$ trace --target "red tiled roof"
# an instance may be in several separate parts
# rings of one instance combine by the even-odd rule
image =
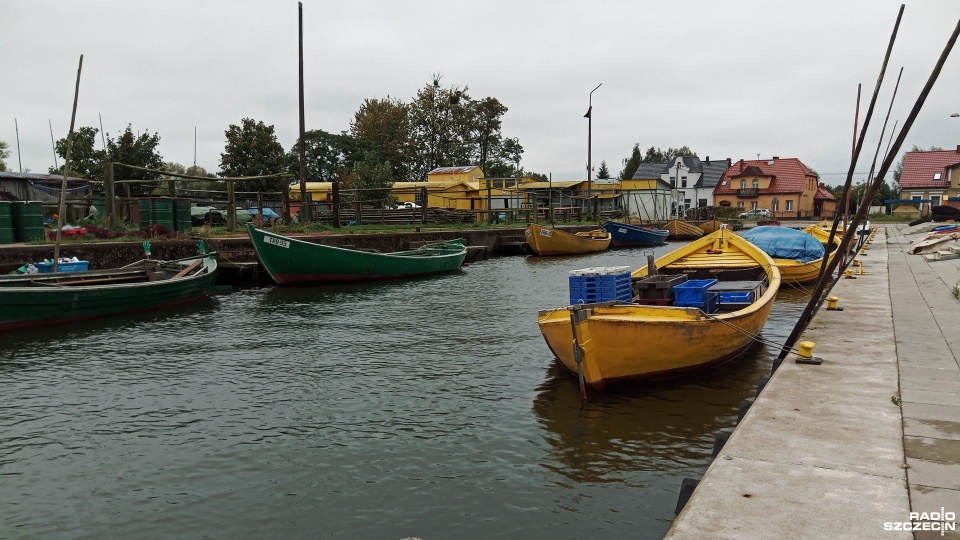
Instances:
[[[808,176],[818,176],[796,158],[775,158],[767,160],[744,160],[735,162],[724,172],[714,191],[715,194],[734,194],[739,186],[739,181],[734,186],[734,180],[742,176],[772,176],[770,187],[761,191],[766,194],[773,193],[800,193],[806,188]]]
[[[814,199],[835,200],[834,195],[830,192],[822,185],[818,185],[818,189],[814,196]]]
[[[946,169],[960,165],[960,146],[955,150],[927,151],[920,151],[906,152],[903,162],[903,166],[899,182],[900,188],[949,187],[948,177]],[[935,173],[940,173],[940,180],[934,180]]]

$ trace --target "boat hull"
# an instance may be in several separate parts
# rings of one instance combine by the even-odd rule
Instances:
[[[272,279],[279,285],[295,285],[328,284],[390,280],[422,276],[459,270],[466,257],[466,248],[461,244],[445,244],[451,247],[441,248],[426,247],[416,250],[393,253],[372,253],[312,243],[264,231],[248,223],[248,228],[257,256]]]
[[[538,322],[541,333],[560,365],[576,375],[579,369],[574,353],[572,316],[582,317],[576,325],[577,341],[581,348],[581,365],[586,386],[598,390],[614,384],[630,381],[664,379],[713,367],[739,355],[750,346],[765,324],[781,281],[779,271],[770,257],[745,240],[724,229],[665,255],[656,261],[656,268],[695,272],[721,270],[726,273],[755,271],[766,277],[767,287],[754,302],[737,310],[709,315],[697,308],[630,304],[572,306],[539,312]],[[632,276],[637,279],[646,276],[647,267],[641,266]]]
[[[197,273],[168,279],[130,283],[75,285],[31,284],[31,280],[52,282],[56,279],[65,280],[95,279],[110,276],[110,271],[77,272],[54,276],[45,275],[38,279],[32,275],[5,276],[0,279],[0,332],[36,327],[57,326],[71,322],[108,316],[164,308],[192,302],[204,297],[215,280],[217,268],[216,255],[202,257],[202,263]]]
[[[819,278],[820,270],[824,263],[825,258],[821,258],[805,263],[788,259],[773,259],[780,271],[783,284],[804,284],[814,282]],[[827,257],[828,264],[837,253],[836,249]]]
[[[562,255],[579,254],[603,251],[609,248],[611,241],[611,235],[605,231],[590,231],[586,233],[571,234],[557,229],[542,226],[535,224],[530,224],[525,231],[525,240],[535,254],[544,256],[551,255]]]
[[[611,235],[611,246],[618,247],[653,246],[661,245],[665,243],[669,234],[669,231],[657,229],[651,229],[618,222],[607,221],[600,227]]]
[[[664,225],[664,229],[669,231],[668,239],[673,240],[690,240],[699,238],[704,236],[704,230],[697,226],[681,220],[671,220]]]

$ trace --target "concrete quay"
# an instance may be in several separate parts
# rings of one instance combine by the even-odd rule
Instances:
[[[734,430],[665,536],[671,539],[734,538],[738,539],[799,538],[960,538],[960,424],[960,302],[952,294],[960,278],[960,260],[927,261],[923,256],[905,254],[910,242],[904,225],[881,225],[864,253],[856,256],[863,265],[863,275],[840,279],[832,291],[843,311],[818,310],[801,339],[817,343],[812,355],[824,359],[821,365],[798,364],[791,353],[776,370]]]

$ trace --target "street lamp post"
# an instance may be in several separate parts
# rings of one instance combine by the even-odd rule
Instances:
[[[587,175],[588,184],[587,187],[587,194],[589,198],[592,191],[592,183],[591,179],[592,175],[592,166],[591,168],[592,159],[592,93],[602,85],[601,83],[591,91],[589,95],[589,107],[587,113],[583,116],[588,119],[588,146]]]

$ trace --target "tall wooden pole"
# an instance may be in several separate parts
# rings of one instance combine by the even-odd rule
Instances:
[[[299,24],[299,146],[298,144],[299,156],[300,194],[300,223],[308,225],[311,221],[311,213],[307,199],[306,180],[305,147],[304,85],[303,62],[303,34],[302,11],[302,2],[298,2]],[[285,190],[288,189],[285,185]]]
[[[590,197],[592,193],[592,93],[602,85],[601,83],[591,91],[589,95],[589,107],[585,117],[588,118],[588,157],[586,169],[587,169],[587,196]]]
[[[71,118],[70,127],[68,134],[66,154],[60,193],[59,199],[58,216],[58,221],[52,271],[57,273],[62,233],[65,217],[65,200],[68,183],[68,174],[71,155],[74,129],[77,105],[78,101],[80,76],[82,68],[83,54],[80,55],[75,88],[75,93]]]

